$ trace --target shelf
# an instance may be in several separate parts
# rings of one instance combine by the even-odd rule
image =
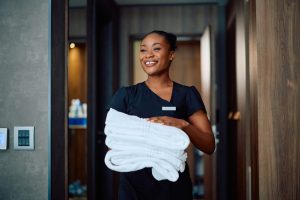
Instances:
[[[69,125],[68,128],[71,129],[87,129],[87,126],[85,125]]]

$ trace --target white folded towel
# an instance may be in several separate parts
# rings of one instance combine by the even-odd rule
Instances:
[[[182,150],[186,149],[190,141],[187,135],[182,130],[175,127],[163,125],[158,123],[153,123],[145,120],[145,119],[119,112],[113,109],[110,109],[107,115],[105,124],[106,124],[104,132],[107,135],[115,134],[119,137],[125,140],[133,140],[137,142],[141,142],[146,144],[164,147],[169,149]]]
[[[107,135],[105,143],[111,150],[108,151],[105,157],[105,163],[109,169],[121,172],[127,172],[139,170],[148,167],[152,167],[152,175],[158,180],[162,180],[167,179],[174,182],[179,178],[178,171],[183,172],[185,168],[185,162],[187,158],[187,154],[184,151],[190,143],[188,136],[181,130],[175,127],[168,126],[149,122],[144,119],[119,112],[113,109],[109,109],[106,120],[105,133]]]
[[[143,151],[143,152],[139,151],[137,152],[127,151],[109,150],[105,157],[105,163],[107,167],[113,170],[120,172],[127,172],[136,171],[148,167],[152,168],[152,173],[154,177],[158,180],[162,180],[167,179],[174,182],[179,178],[178,171],[184,172],[185,166],[181,162],[173,158],[167,158],[169,159],[164,158],[163,159],[164,155],[159,156],[158,154],[153,154],[150,152]]]

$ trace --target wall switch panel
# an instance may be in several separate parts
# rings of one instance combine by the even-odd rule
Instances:
[[[8,133],[8,129],[6,128],[0,128],[0,150],[5,150],[7,149]]]
[[[30,126],[17,126],[15,127],[14,128],[14,149],[19,150],[34,150],[34,127]]]

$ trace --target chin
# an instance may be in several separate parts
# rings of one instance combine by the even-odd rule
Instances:
[[[145,71],[145,72],[148,76],[152,76],[157,74],[155,72],[151,72]]]
[[[163,72],[154,71],[156,72],[151,71],[153,72],[146,72],[148,76],[158,76],[163,74]]]
[[[149,67],[143,67],[143,71],[147,74],[149,75],[157,73],[155,72],[157,71],[147,68]]]

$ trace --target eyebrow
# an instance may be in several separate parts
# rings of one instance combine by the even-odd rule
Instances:
[[[157,44],[161,45],[161,43],[157,42],[158,43],[155,43],[151,46],[159,45]],[[141,44],[140,46],[147,46],[145,44]]]
[[[154,43],[152,46],[159,44],[162,44],[160,43]]]

